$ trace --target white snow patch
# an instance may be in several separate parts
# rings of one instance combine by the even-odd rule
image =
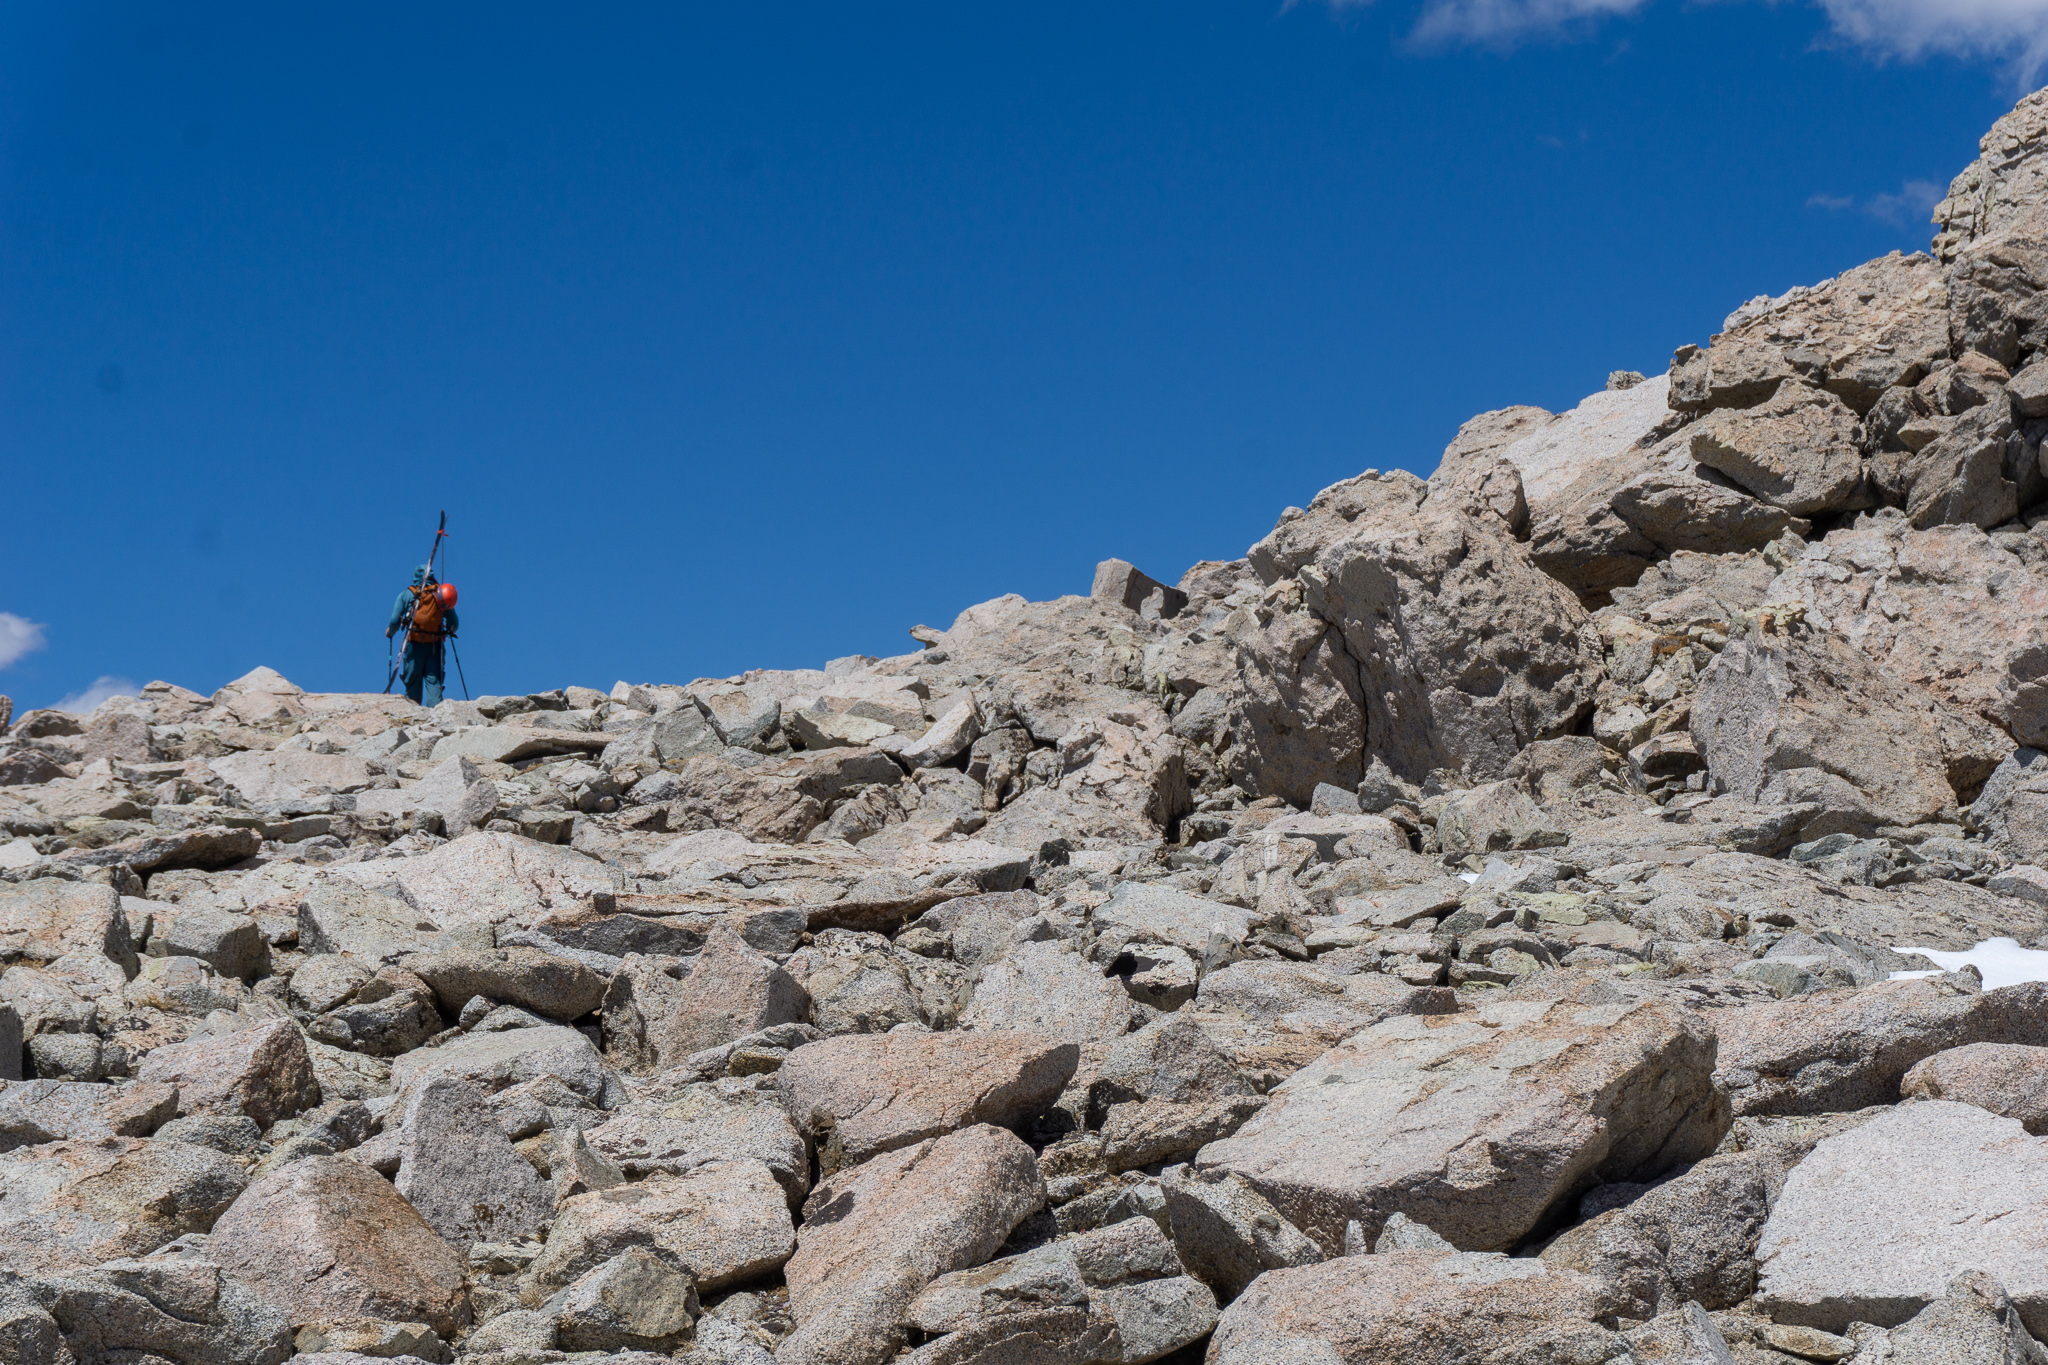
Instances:
[[[1480,874],[1471,872],[1458,873],[1459,878],[1468,884],[1476,883],[1480,879]]]
[[[1980,973],[1986,990],[2030,982],[2048,981],[2048,951],[2024,949],[2012,938],[1994,938],[1980,943],[1968,951],[1953,952],[1923,948],[1899,948],[1901,953],[1917,953],[1939,964],[1942,970],[1951,971],[1973,964]],[[1937,974],[1924,971],[1902,971],[1890,973],[1892,979],[1913,979]]]

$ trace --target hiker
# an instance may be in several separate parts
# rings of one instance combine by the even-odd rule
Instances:
[[[444,605],[444,598],[428,564],[416,568],[410,586],[398,593],[386,632],[388,640],[403,626],[409,627],[400,672],[406,696],[427,708],[439,704],[443,697],[444,669],[444,640],[454,636],[459,626],[458,616],[452,605]]]

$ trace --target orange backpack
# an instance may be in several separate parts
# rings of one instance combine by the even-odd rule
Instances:
[[[443,621],[445,610],[439,594],[438,585],[430,581],[428,583],[410,588],[416,599],[407,640],[416,643],[438,643],[444,638]]]

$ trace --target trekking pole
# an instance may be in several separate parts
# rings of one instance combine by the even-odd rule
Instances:
[[[395,630],[387,635],[387,681],[383,689],[383,694],[389,694],[398,672],[398,665],[395,648]]]
[[[450,653],[454,658],[464,693],[464,697],[466,701],[470,699],[466,684],[466,678],[463,674],[458,652],[454,647],[454,638],[452,634],[447,637]]]

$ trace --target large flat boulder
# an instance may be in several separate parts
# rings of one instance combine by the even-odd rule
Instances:
[[[1727,1123],[1725,1102],[1711,1086],[1715,1036],[1692,1012],[1655,1002],[1590,1006],[1568,1002],[1504,1000],[1469,1014],[1397,1017],[1371,1026],[1325,1054],[1272,1091],[1266,1108],[1235,1134],[1202,1148],[1197,1167],[1240,1173],[1283,1214],[1334,1256],[1344,1249],[1347,1223],[1356,1222],[1369,1246],[1392,1214],[1403,1213],[1464,1250],[1510,1248],[1588,1178],[1618,1180],[1671,1168],[1710,1153]]]
[[[365,1165],[344,1157],[313,1157],[288,1164],[250,1185],[214,1225],[206,1257],[286,1311],[295,1326],[326,1320],[369,1317],[399,1322],[425,1322],[445,1338],[467,1325],[470,1317],[465,1261],[386,1180]]]
[[[977,1126],[884,1154],[823,1181],[807,1200],[796,1252],[784,1269],[798,1330],[776,1351],[781,1365],[882,1365],[903,1345],[912,1301],[938,1276],[985,1263],[1025,1218],[1045,1205],[1045,1187],[1030,1149],[1014,1136],[994,1127]]]
[[[299,801],[326,794],[356,792],[369,787],[373,775],[366,760],[346,754],[318,754],[302,748],[281,748],[265,751],[249,751],[211,760],[208,765],[214,774],[233,787],[244,803],[252,806]]]
[[[1202,1009],[1226,1011],[1300,1035],[1322,1039],[1332,1045],[1366,1027],[1397,1015],[1429,1015],[1455,1012],[1459,1005],[1455,994],[1443,988],[1413,986],[1392,975],[1376,971],[1341,975],[1314,964],[1255,958],[1212,971],[1203,978],[1195,998]]]
[[[1344,1257],[1312,1266],[1268,1271],[1222,1313],[1207,1354],[1208,1365],[1415,1365],[1419,1362],[1604,1361],[1628,1358],[1619,1339],[1597,1322],[1610,1309],[1598,1282],[1542,1261],[1485,1254],[1397,1251],[1378,1255]]]
[[[587,904],[594,895],[619,892],[623,886],[621,874],[586,854],[512,834],[478,831],[441,845],[423,856],[398,861],[348,864],[331,874],[378,891],[390,885],[422,917],[443,929],[463,924],[530,924],[553,908]]]
[[[94,1266],[112,1258],[142,1255],[183,1234],[209,1232],[249,1183],[241,1163],[224,1154],[181,1142],[113,1137],[47,1143],[0,1154],[0,1270],[31,1276],[65,1268]]]
[[[781,1067],[776,1081],[791,1118],[812,1138],[833,1148],[832,1167],[857,1164],[875,1155],[980,1123],[1010,1128],[1040,1114],[1057,1099],[1076,1069],[1081,1051],[1076,1044],[1041,1035],[1003,1032],[855,1034],[822,1040],[794,1050]]]
[[[317,883],[293,902],[301,948],[317,954],[345,954],[372,967],[410,953],[432,949],[442,943],[440,924],[396,895],[388,895],[337,877]]]
[[[1133,1002],[1122,986],[1064,942],[1052,941],[1015,944],[1003,957],[982,967],[977,975],[972,1000],[959,1017],[962,1027],[974,1030],[1003,1030],[1038,1033],[1079,1043],[1119,1037],[1130,1029]]]
[[[1903,1106],[1819,1144],[1788,1178],[1759,1241],[1759,1305],[1778,1321],[1839,1332],[1858,1321],[1889,1327],[1900,1324],[1942,1298],[1952,1278],[1965,1271],[1985,1271],[2001,1281],[2031,1334],[2048,1337],[2048,1141],[2030,1136],[2019,1123],[1961,1103],[1930,1101]]]
[[[507,725],[468,727],[451,732],[434,745],[433,762],[444,763],[456,757],[480,762],[512,763],[520,759],[542,755],[602,751],[616,736],[603,733],[588,733],[564,729]]]
[[[102,1084],[45,1080],[0,1082],[0,1150],[67,1140],[115,1137],[145,1137],[176,1116],[178,1095],[175,1087],[147,1081],[118,1089]]]

